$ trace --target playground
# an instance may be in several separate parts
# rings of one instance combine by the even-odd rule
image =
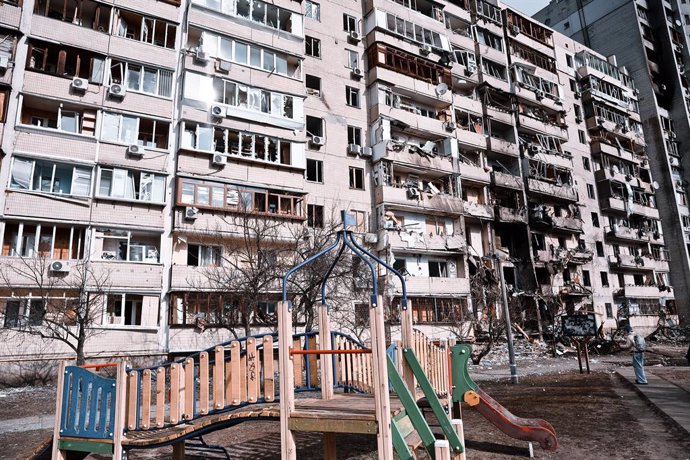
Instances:
[[[533,448],[541,458],[599,458],[613,440],[630,439],[632,427],[636,439],[649,437],[648,445],[655,448],[653,457],[677,458],[690,447],[682,421],[669,422],[664,431],[656,430],[666,423],[649,423],[649,411],[640,410],[639,418],[628,406],[640,404],[633,389],[626,387],[626,374],[558,375],[528,377],[519,387],[479,385],[469,373],[470,346],[450,340],[433,341],[414,328],[403,276],[359,244],[348,229],[348,217],[343,211],[343,228],[329,247],[286,272],[282,285],[283,301],[278,304],[278,331],[232,340],[170,362],[151,367],[131,368],[126,361],[78,366],[63,361],[58,369],[53,434],[35,448],[29,458],[66,460],[91,455],[102,458],[173,458],[281,458],[287,460],[310,458],[349,458],[465,460],[468,450],[477,449],[476,458],[503,458],[507,456],[529,456]],[[331,328],[326,294],[329,275],[345,251],[362,260],[370,268],[372,290],[369,304],[370,338],[366,343]],[[304,333],[294,330],[288,288],[291,275],[332,251],[337,254],[323,278],[317,331]],[[400,305],[401,338],[386,343],[382,295],[378,290],[378,278],[383,271],[398,278],[403,289]],[[622,446],[613,458],[630,458],[642,455],[635,446]],[[666,374],[655,387],[668,385],[669,391],[688,392]],[[556,420],[559,433],[547,419]],[[565,438],[568,447],[558,448]],[[593,432],[592,426],[607,427]]]

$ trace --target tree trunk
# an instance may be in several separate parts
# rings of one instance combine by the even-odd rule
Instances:
[[[85,364],[85,359],[84,348],[86,340],[86,336],[84,326],[80,325],[76,349],[76,362],[77,366],[81,366]]]

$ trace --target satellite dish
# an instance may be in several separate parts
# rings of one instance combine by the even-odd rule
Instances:
[[[435,87],[435,91],[437,95],[437,96],[441,96],[448,92],[448,85],[445,83],[440,83]]]
[[[652,186],[655,190],[658,190],[660,186],[658,182],[657,181],[653,181]]]

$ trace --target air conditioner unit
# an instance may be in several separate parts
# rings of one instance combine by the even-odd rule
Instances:
[[[76,90],[85,91],[88,87],[88,79],[75,77],[73,79],[71,83],[71,87]]]
[[[359,43],[361,40],[361,34],[357,31],[350,31],[348,36],[348,40],[355,43]]]
[[[363,77],[363,73],[362,69],[358,68],[353,68],[351,71],[351,76],[356,79],[360,79]]]
[[[0,56],[0,69],[5,70],[8,68],[9,64],[9,58],[6,56]]]
[[[184,215],[185,219],[191,220],[195,220],[198,216],[199,211],[198,208],[192,207],[186,207],[184,211]]]
[[[455,131],[457,127],[456,123],[452,122],[445,122],[443,125],[444,129],[449,132],[451,132]]]
[[[319,136],[312,136],[309,142],[310,142],[311,145],[318,146],[323,146],[325,142],[325,140],[323,137]]]
[[[432,47],[429,45],[423,45],[419,50],[420,54],[424,56],[428,56],[432,51]]]
[[[362,150],[361,146],[357,144],[349,144],[347,148],[347,153],[350,154],[357,155],[361,154]]]
[[[196,47],[195,50],[195,60],[201,62],[207,62],[209,58],[208,53],[201,47]]]
[[[112,97],[116,98],[120,98],[120,99],[124,97],[126,93],[126,88],[121,84],[111,84],[109,88],[108,89],[108,94]]]
[[[132,144],[127,147],[127,153],[131,156],[135,156],[140,157],[144,155],[144,148],[141,146],[136,144]]]
[[[362,147],[362,151],[360,155],[362,157],[371,157],[373,153],[373,151],[371,147]]]
[[[220,104],[212,104],[210,108],[210,112],[212,116],[218,118],[222,118],[226,116],[227,111],[226,107]]]
[[[227,164],[227,159],[224,155],[220,154],[214,154],[212,160],[213,165],[219,166],[223,166]]]
[[[225,73],[229,73],[231,69],[232,66],[230,61],[228,61],[220,59],[221,60],[217,61],[217,65],[216,66],[218,71]]]
[[[545,93],[541,90],[537,90],[536,92],[535,90],[535,96],[537,100],[541,100],[545,97]]]
[[[71,267],[71,263],[68,261],[57,260],[50,263],[49,272],[63,273],[67,273],[70,271]]]
[[[510,29],[510,33],[513,35],[518,35],[521,31],[520,27],[517,25],[512,25]]]

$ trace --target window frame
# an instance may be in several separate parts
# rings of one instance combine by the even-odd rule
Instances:
[[[349,166],[349,188],[353,190],[366,191],[365,180],[365,172],[364,168],[353,166]],[[360,175],[359,179],[361,179],[361,188],[357,186],[358,179],[357,175]]]

